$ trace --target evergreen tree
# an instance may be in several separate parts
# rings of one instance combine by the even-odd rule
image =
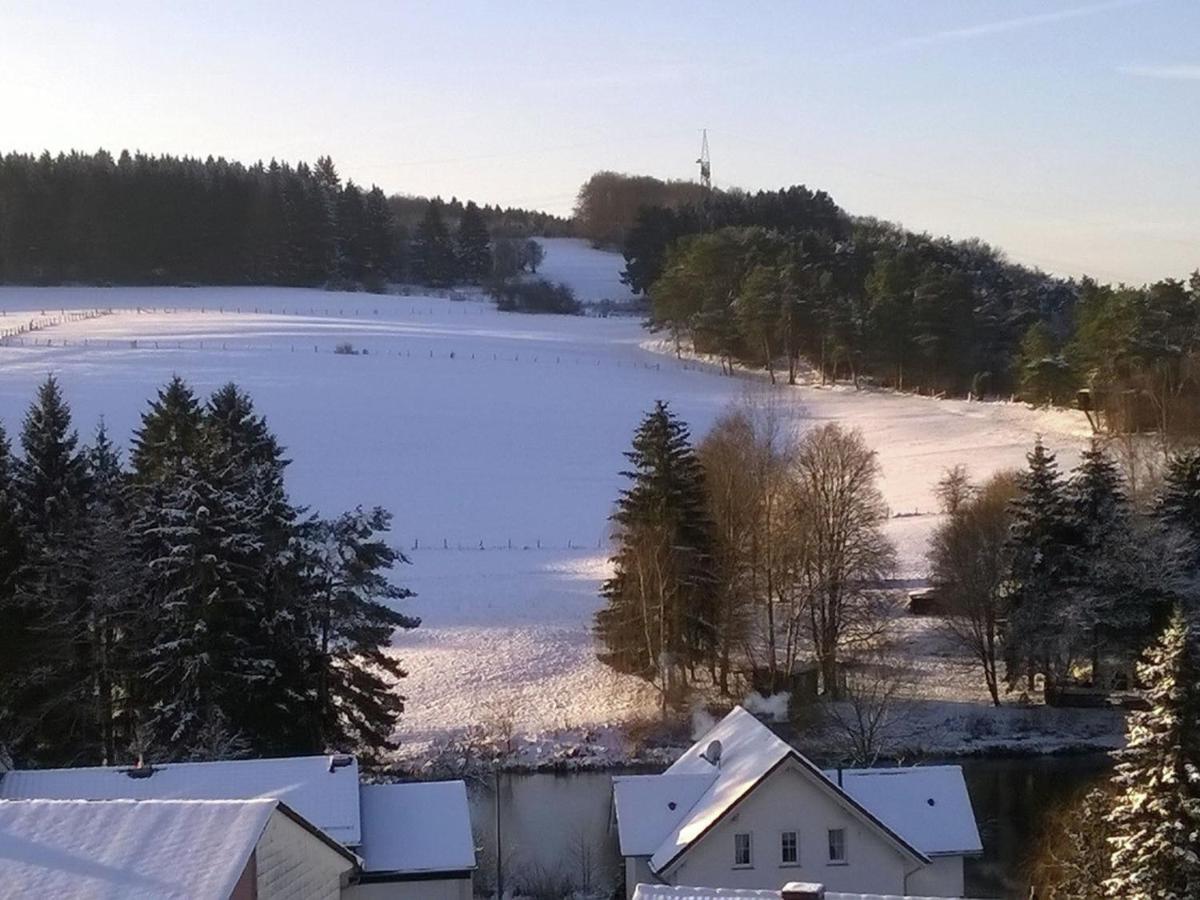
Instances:
[[[396,685],[406,675],[397,659],[388,652],[396,629],[418,627],[419,619],[403,615],[389,604],[412,596],[412,592],[391,582],[388,572],[407,559],[383,540],[392,516],[378,507],[367,512],[360,508],[331,520],[309,522],[303,530],[309,596],[308,621],[313,634],[310,672],[312,741],[317,750],[357,749],[370,757],[393,746],[392,736],[405,702]]]
[[[102,422],[86,454],[92,487],[87,514],[87,574],[91,595],[89,631],[92,644],[91,694],[94,698],[101,762],[114,764],[133,736],[134,716],[140,694],[138,673],[133,664],[137,653],[138,618],[149,612],[138,603],[139,573],[128,548],[128,478],[122,467],[119,454]]]
[[[13,704],[25,721],[18,729],[18,751],[44,764],[95,761],[100,751],[91,696],[92,650],[88,627],[91,617],[87,564],[85,519],[89,492],[87,465],[71,423],[70,411],[54,378],[44,381],[24,420],[21,437],[22,457],[15,466],[14,488],[21,514],[27,555],[18,582],[16,602],[22,608],[27,636],[17,668],[22,674],[13,688]]]
[[[1012,583],[1009,595],[1010,609],[1005,638],[1006,677],[1011,687],[1023,674],[1031,687],[1035,673],[1042,672],[1049,683],[1064,673],[1075,649],[1074,641],[1079,631],[1065,589],[1069,574],[1071,540],[1064,487],[1054,455],[1046,450],[1039,436],[1032,452],[1027,455],[1028,467],[1020,476],[1020,494],[1014,505],[1010,539],[1012,554]]]
[[[1157,512],[1159,518],[1170,526],[1178,530],[1185,539],[1188,558],[1185,564],[1192,570],[1200,569],[1200,449],[1194,448],[1179,452],[1170,459],[1164,479],[1164,486],[1159,500]]]
[[[268,746],[281,753],[310,749],[303,723],[306,696],[303,683],[303,661],[305,657],[304,604],[301,593],[302,564],[294,546],[301,511],[289,501],[283,475],[290,462],[263,417],[256,413],[251,398],[231,383],[216,391],[204,411],[204,445],[213,467],[230,492],[241,493],[240,501],[256,511],[253,519],[255,560],[247,571],[251,576],[242,590],[260,606],[260,618],[246,638],[262,660],[265,676],[255,682],[256,693],[249,706],[258,710],[253,735],[259,751]]]
[[[456,281],[458,273],[453,243],[441,214],[441,201],[436,198],[429,203],[425,216],[418,227],[412,253],[413,275],[420,283],[435,286],[448,286]]]
[[[9,440],[0,425],[0,745],[7,744],[16,728],[18,689],[24,680],[30,659],[27,653],[30,640],[30,611],[17,599],[17,577],[24,559],[24,541],[21,533],[13,482],[13,464]]]
[[[142,483],[158,481],[179,468],[183,460],[194,457],[198,451],[201,439],[202,411],[194,393],[177,374],[158,394],[145,413],[132,441],[131,461],[135,477]]]
[[[393,276],[396,263],[396,226],[385,196],[378,187],[372,187],[365,200],[362,239],[364,276],[369,282],[368,287],[373,290],[382,289],[384,281]]]
[[[464,208],[456,239],[456,245],[459,271],[463,279],[477,284],[489,275],[491,267],[491,240],[481,212],[475,202],[469,201]]]
[[[601,588],[606,605],[596,615],[596,632],[602,644],[601,660],[618,669],[660,682],[665,704],[675,676],[710,658],[714,651],[717,591],[714,563],[714,529],[708,516],[702,469],[690,443],[688,429],[660,400],[639,426],[627,457],[633,468],[622,473],[632,484],[622,492],[613,516],[619,544],[613,560],[615,573]]]
[[[1149,689],[1150,710],[1130,714],[1127,748],[1112,780],[1119,795],[1108,820],[1112,829],[1111,877],[1104,883],[1109,896],[1133,900],[1200,898],[1200,655],[1195,628],[1178,609],[1138,672]]]
[[[1162,585],[1149,564],[1145,536],[1138,533],[1116,464],[1094,438],[1065,488],[1066,524],[1072,547],[1066,579],[1069,589],[1071,642],[1080,647],[1091,647],[1093,678],[1099,676],[1100,654],[1105,647],[1128,651],[1143,647],[1154,623]]]

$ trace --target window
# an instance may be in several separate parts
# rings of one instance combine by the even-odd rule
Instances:
[[[738,833],[734,835],[734,866],[748,867],[752,865],[752,855],[751,834],[747,833]]]
[[[829,829],[828,834],[828,858],[830,864],[844,864],[846,860],[845,833],[844,829]]]
[[[797,865],[799,862],[797,833],[793,831],[789,831],[781,833],[781,865]]]

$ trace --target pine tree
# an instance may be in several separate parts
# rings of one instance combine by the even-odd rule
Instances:
[[[1066,601],[1065,588],[1069,573],[1071,540],[1064,487],[1055,458],[1038,438],[1032,452],[1027,455],[1028,467],[1020,476],[1020,494],[1014,505],[1010,542],[1013,556],[1010,610],[1005,639],[1006,677],[1011,686],[1024,674],[1031,688],[1035,673],[1042,672],[1049,682],[1063,673],[1074,649],[1072,641],[1079,631],[1071,620],[1071,605]]]
[[[382,290],[387,279],[392,277],[395,259],[395,223],[384,193],[377,187],[373,186],[366,196],[362,237],[364,277],[370,290]]]
[[[1179,609],[1138,671],[1149,690],[1150,710],[1131,713],[1126,752],[1112,779],[1119,795],[1108,820],[1112,829],[1112,876],[1104,883],[1109,896],[1132,900],[1191,900],[1200,896],[1200,656],[1195,625],[1188,622]]]
[[[19,728],[19,751],[44,764],[94,760],[100,752],[89,680],[93,667],[89,634],[90,606],[84,521],[90,488],[85,456],[79,449],[68,406],[54,377],[43,382],[24,420],[21,437],[22,457],[15,466],[14,488],[20,511],[27,552],[17,587],[16,602],[23,610],[27,627],[18,682],[13,685],[12,705],[26,721]]]
[[[251,708],[263,685],[274,678],[274,670],[260,644],[264,612],[258,515],[248,480],[242,472],[205,454],[187,459],[151,489],[140,489],[130,528],[131,550],[145,571],[141,587],[144,605],[155,612],[145,623],[144,656],[141,660],[144,722],[160,752],[175,759],[190,757],[206,726],[218,713],[228,719],[234,728],[252,738],[257,711]]]
[[[1154,577],[1144,534],[1137,527],[1115,463],[1095,438],[1065,487],[1066,532],[1072,545],[1066,577],[1069,602],[1064,624],[1071,629],[1070,641],[1078,647],[1091,647],[1093,677],[1099,677],[1100,653],[1105,647],[1134,652],[1145,644],[1155,622],[1157,609],[1161,604],[1162,582]]]
[[[601,588],[606,604],[596,615],[596,633],[602,644],[601,660],[617,669],[659,682],[666,704],[674,676],[708,660],[714,651],[717,593],[714,565],[714,532],[708,513],[701,466],[690,443],[688,428],[660,400],[636,430],[631,450],[625,454],[633,467],[622,474],[632,485],[621,493],[613,516],[619,545],[612,561],[616,572]]]
[[[1185,539],[1189,558],[1186,562],[1190,569],[1200,569],[1200,449],[1189,449],[1176,454],[1170,459],[1164,480],[1164,486],[1159,500],[1157,512],[1159,518],[1168,525],[1178,530]]]
[[[120,457],[102,421],[91,446],[86,451],[92,487],[87,513],[87,575],[90,588],[90,621],[87,628],[92,642],[92,687],[102,763],[113,764],[132,737],[140,682],[133,662],[137,652],[138,618],[150,612],[139,604],[139,572],[128,551],[128,478],[122,467]]]
[[[488,230],[482,214],[478,207],[473,201],[469,201],[464,208],[456,239],[456,246],[459,272],[464,280],[475,283],[482,281],[490,273],[491,263],[491,242]]]
[[[29,645],[29,611],[19,602],[16,594],[17,580],[25,555],[24,542],[18,518],[19,512],[14,496],[13,467],[10,444],[4,429],[0,425],[0,746],[10,742],[10,734],[18,727],[14,719],[19,710],[13,704],[18,695],[17,686],[23,682],[26,668],[30,661],[26,651]]]
[[[303,722],[306,699],[303,670],[307,637],[304,628],[304,599],[301,595],[303,562],[294,546],[302,512],[289,501],[283,477],[290,462],[263,417],[256,413],[251,398],[231,383],[214,392],[204,411],[204,446],[216,473],[225,472],[226,490],[244,493],[238,500],[256,512],[248,527],[255,529],[254,560],[246,571],[250,577],[243,590],[261,606],[259,620],[245,637],[263,661],[264,677],[255,683],[256,694],[248,700],[250,708],[257,710],[253,735],[257,748],[283,753],[310,750]]]
[[[140,483],[156,482],[178,468],[184,460],[193,457],[198,452],[201,436],[202,414],[200,405],[190,387],[177,374],[158,394],[142,417],[141,424],[135,432],[132,443],[131,462],[135,476]]]
[[[412,592],[391,582],[388,573],[396,565],[408,560],[381,538],[389,528],[391,516],[379,507],[366,512],[360,508],[331,520],[309,522],[303,530],[304,555],[307,565],[308,620],[313,643],[310,674],[312,739],[317,750],[357,750],[369,757],[394,746],[391,738],[405,703],[396,686],[405,674],[398,660],[389,651],[395,630],[417,628],[420,620],[400,613],[388,603],[411,597]]]
[[[420,283],[435,286],[448,286],[457,280],[457,265],[453,245],[441,214],[442,202],[436,198],[430,201],[424,217],[417,229],[412,258],[413,274]]]

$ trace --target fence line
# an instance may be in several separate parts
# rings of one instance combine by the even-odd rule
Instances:
[[[581,541],[568,539],[565,544],[560,541],[546,541],[539,538],[532,541],[508,539],[498,543],[490,543],[483,538],[476,541],[451,541],[447,538],[427,542],[424,538],[413,538],[405,544],[406,552],[436,551],[461,552],[479,552],[512,551],[516,552],[545,550],[596,551],[605,549],[605,541],[602,537],[592,541]]]

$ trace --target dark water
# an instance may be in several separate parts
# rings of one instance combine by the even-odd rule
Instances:
[[[622,865],[614,836],[610,831],[611,773],[564,774],[504,775],[500,780],[502,854],[506,889],[518,887],[547,896],[573,889],[598,890],[616,885]],[[1112,764],[1106,755],[953,760],[962,766],[985,848],[981,858],[968,861],[966,870],[967,894],[973,897],[1017,898],[1026,896],[1024,869],[1044,815],[1108,772]],[[476,889],[489,890],[495,886],[496,809],[494,783],[480,783],[471,788],[472,816],[481,853]]]

